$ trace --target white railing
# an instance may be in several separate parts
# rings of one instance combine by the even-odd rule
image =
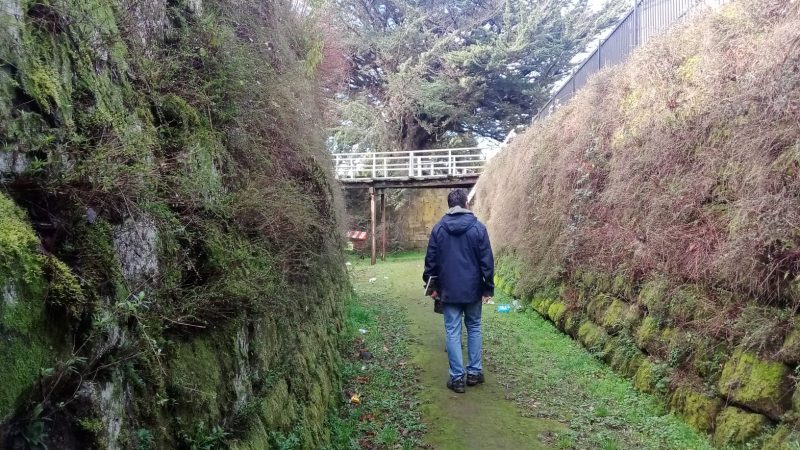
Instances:
[[[340,180],[360,181],[367,180],[396,179],[419,179],[461,177],[479,175],[484,169],[486,162],[486,148],[480,147],[459,148],[389,152],[341,153],[333,155],[336,178]]]

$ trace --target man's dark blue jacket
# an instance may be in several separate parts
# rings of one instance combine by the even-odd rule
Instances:
[[[429,241],[422,280],[426,282],[430,276],[436,276],[439,295],[444,303],[470,303],[481,300],[481,296],[494,296],[494,262],[490,243],[486,227],[478,221],[471,211],[460,207],[454,207],[434,226]]]

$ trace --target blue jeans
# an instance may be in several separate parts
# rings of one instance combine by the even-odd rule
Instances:
[[[468,351],[469,363],[466,369],[466,373],[473,374],[478,374],[482,372],[481,355],[482,340],[481,325],[482,301],[478,301],[469,304],[449,303],[443,303],[446,340],[446,346],[449,362],[449,374],[451,378],[459,378],[465,375],[463,360],[461,340],[461,318],[463,314],[468,336]]]

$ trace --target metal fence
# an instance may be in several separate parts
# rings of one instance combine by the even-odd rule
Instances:
[[[579,89],[586,85],[590,76],[604,68],[623,62],[634,49],[644,44],[653,37],[659,34],[693,10],[701,6],[719,6],[727,0],[636,0],[634,7],[629,11],[605,39],[600,40],[598,47],[575,69],[570,77],[541,109],[532,122],[548,117],[559,107],[571,99]]]

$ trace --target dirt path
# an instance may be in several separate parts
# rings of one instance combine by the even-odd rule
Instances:
[[[380,290],[387,300],[403,305],[411,322],[409,327],[413,337],[414,363],[421,368],[419,375],[419,395],[423,403],[422,408],[424,420],[428,428],[424,441],[436,450],[457,449],[543,449],[550,448],[541,442],[539,435],[549,431],[556,432],[564,430],[564,426],[556,421],[523,417],[513,402],[505,399],[504,389],[492,374],[490,370],[486,370],[486,384],[473,388],[468,388],[467,394],[454,394],[445,385],[448,374],[448,364],[444,349],[442,316],[432,312],[432,300],[421,297],[422,289],[420,278],[422,269],[420,257],[390,261],[359,270],[355,281],[360,290]],[[493,314],[489,307],[485,307],[485,314]]]

